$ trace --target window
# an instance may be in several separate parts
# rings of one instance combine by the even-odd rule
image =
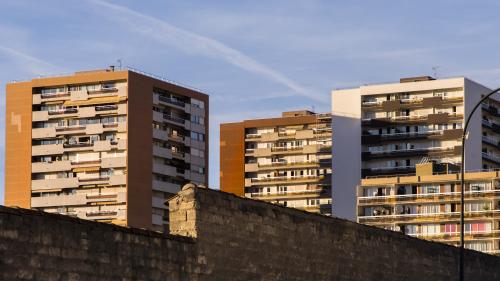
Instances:
[[[204,174],[205,170],[203,167],[196,165],[191,165],[191,171],[193,171],[200,174]]]
[[[191,155],[194,156],[202,158],[206,157],[205,156],[205,155],[204,151],[199,149],[193,148],[191,148]]]
[[[422,192],[423,194],[430,193],[439,193],[439,185],[425,185],[420,188],[422,188]]]
[[[428,234],[426,235],[433,234],[439,234],[440,232],[440,225],[438,224],[430,224],[428,225],[422,225],[421,228],[422,231],[420,232],[423,234]]]
[[[192,115],[191,116],[191,122],[197,124],[204,125],[204,118],[200,116]]]
[[[195,132],[191,132],[191,137],[194,141],[195,140],[203,142],[205,138],[204,139],[204,134]]]
[[[457,224],[446,224],[445,227],[445,233],[456,233],[458,232],[458,228]]]
[[[490,190],[491,188],[491,183],[489,182],[474,182],[469,184],[470,186],[470,190],[473,191],[479,191]]]
[[[203,109],[204,107],[204,102],[193,98],[191,100],[191,105],[195,107]]]

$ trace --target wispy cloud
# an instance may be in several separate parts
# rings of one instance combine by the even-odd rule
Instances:
[[[108,16],[107,19],[119,22],[125,26],[130,30],[144,35],[162,44],[175,47],[182,51],[192,54],[196,54],[221,59],[233,65],[242,69],[262,76],[286,87],[298,94],[312,99],[318,101],[324,101],[324,96],[312,92],[286,76],[280,72],[269,67],[259,62],[245,54],[214,39],[191,32],[177,27],[167,22],[133,10],[127,7],[119,5],[102,0],[89,0],[91,3],[107,9],[106,13],[113,12],[118,16]]]
[[[12,60],[15,63],[20,65],[32,75],[44,74],[46,73],[67,71],[63,68],[55,65],[51,63],[38,58],[18,50],[5,46],[0,45],[0,53],[2,53]]]

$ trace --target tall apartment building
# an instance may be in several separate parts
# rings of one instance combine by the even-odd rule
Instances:
[[[402,78],[399,83],[362,86],[354,89],[336,90],[332,91],[332,113],[333,129],[336,133],[333,139],[333,153],[337,161],[333,161],[333,185],[341,188],[334,189],[334,211],[336,215],[350,219],[355,218],[356,188],[362,178],[386,175],[415,173],[415,165],[420,162],[433,161],[460,164],[462,127],[465,119],[474,106],[490,89],[463,77],[436,80],[430,77]],[[466,170],[489,169],[499,167],[500,163],[498,144],[498,136],[500,121],[497,110],[498,102],[492,99],[483,108],[483,112],[477,112],[471,120],[466,147]],[[335,174],[342,175],[335,178]]]
[[[396,176],[392,177],[363,179],[357,191],[357,202],[358,222],[404,233],[411,236],[445,243],[458,246],[460,242],[460,180],[459,167],[451,169],[432,163],[417,165],[417,174],[413,176]],[[488,172],[473,172],[465,174],[465,233],[465,247],[471,249],[493,254],[500,254],[500,171],[490,171]]]
[[[250,198],[262,200],[308,211],[327,215],[331,215],[331,118],[330,114],[318,114],[303,110],[283,113],[281,118],[246,120],[242,122],[221,124],[220,143],[220,176],[221,190]]]
[[[189,182],[206,185],[208,181],[208,96],[200,92],[149,76],[137,71],[108,69],[97,71],[78,72],[68,76],[34,79],[30,81],[8,83],[6,98],[6,142],[5,205],[30,208],[87,219],[161,231],[168,222],[168,211],[164,204],[164,199],[179,190],[182,184]]]

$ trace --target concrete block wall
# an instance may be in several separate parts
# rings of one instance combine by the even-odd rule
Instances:
[[[364,280],[457,280],[459,249],[447,245],[420,240],[392,232],[339,219],[325,217],[207,189],[186,188],[169,201],[171,235],[137,229],[133,229],[23,209],[0,207],[0,280],[73,280],[191,280],[195,281],[212,280],[341,280],[345,281]],[[472,251],[466,251],[467,280],[500,280],[500,258]]]

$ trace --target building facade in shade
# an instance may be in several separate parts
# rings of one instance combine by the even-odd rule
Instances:
[[[405,174],[415,173],[415,165],[422,162],[433,161],[460,164],[462,127],[469,112],[490,89],[463,77],[443,79],[435,79],[427,77],[404,78],[398,83],[362,86],[354,89],[334,90],[332,94],[333,130],[338,133],[333,137],[333,153],[337,161],[333,161],[333,185],[343,187],[334,191],[334,197],[340,204],[334,204],[334,212],[340,216],[350,219],[355,218],[356,187],[362,178],[384,175]],[[477,112],[471,120],[466,147],[466,170],[472,170],[496,168],[500,166],[500,152],[498,148],[500,119],[497,111],[498,102],[492,99],[484,105],[482,112]],[[343,176],[335,177],[335,173]]]
[[[404,233],[415,237],[442,242],[458,246],[460,242],[460,180],[459,167],[451,169],[433,163],[417,164],[417,173],[412,176],[400,176],[363,179],[357,191],[357,202],[358,222]],[[465,174],[465,247],[470,249],[500,255],[500,172],[492,170],[487,172],[471,172]]]
[[[221,190],[254,199],[262,200],[308,211],[327,215],[331,215],[331,118],[330,114],[317,114],[304,110],[283,113],[281,118],[246,120],[242,122],[221,124],[220,143],[220,176]]]
[[[136,71],[107,69],[95,71],[78,72],[69,76],[34,79],[30,81],[8,83],[6,97],[6,141],[5,202],[7,206],[16,206],[75,216],[81,218],[161,231],[168,222],[168,211],[164,204],[165,198],[180,190],[181,185],[188,182],[206,185],[208,180],[208,96],[198,91],[161,80]]]

